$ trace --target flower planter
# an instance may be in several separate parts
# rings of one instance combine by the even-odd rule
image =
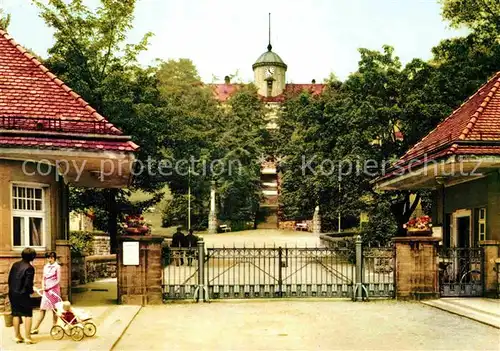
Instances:
[[[130,235],[136,235],[141,233],[138,228],[134,228],[130,227],[132,228],[125,228],[125,232]]]
[[[417,230],[413,229],[408,229],[407,232],[407,236],[432,236],[432,230],[428,229]]]
[[[149,227],[145,225],[138,228],[138,229],[141,234],[145,234],[149,232]]]

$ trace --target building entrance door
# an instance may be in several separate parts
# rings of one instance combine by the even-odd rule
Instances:
[[[483,267],[484,253],[482,248],[473,247],[472,243],[471,210],[458,210],[452,214],[452,222],[450,247],[443,247],[440,251],[440,288],[441,296],[451,297],[454,296],[466,297],[473,296],[483,296]]]
[[[471,221],[471,217],[469,216],[465,216],[461,217],[458,217],[456,221],[457,247],[462,248],[467,248],[471,246],[470,243],[470,237],[471,229],[470,231]]]

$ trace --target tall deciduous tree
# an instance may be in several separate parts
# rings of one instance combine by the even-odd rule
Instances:
[[[416,59],[403,68],[390,47],[385,47],[383,52],[360,49],[361,58],[358,69],[332,94],[331,90],[317,98],[304,94],[289,100],[285,103],[282,119],[284,154],[288,156],[284,166],[282,197],[287,215],[294,219],[305,214],[309,217],[316,203],[321,205],[325,218],[334,217],[339,211],[345,218],[350,212],[354,214],[367,210],[372,213],[391,211],[399,229],[410,217],[423,192],[418,191],[413,198],[410,192],[389,192],[381,194],[373,192],[370,181],[380,174],[382,166],[399,157],[424,136],[455,109],[494,73],[500,69],[500,46],[494,37],[482,37],[474,33],[466,37],[446,40],[433,49],[433,58],[428,62]],[[352,171],[338,182],[326,172],[333,166],[339,167],[343,163],[354,165],[358,162],[362,165],[361,174]],[[312,161],[303,172],[301,156]],[[402,130],[404,140],[396,139],[395,128]],[[338,167],[333,175],[338,178]],[[365,167],[373,161],[371,169]],[[387,228],[394,227],[388,221]],[[380,215],[371,217],[380,219]]]
[[[261,197],[260,190],[260,169],[262,157],[266,152],[266,148],[270,142],[270,136],[266,128],[265,107],[258,95],[256,87],[250,84],[243,87],[232,95],[224,112],[214,150],[215,159],[220,159],[225,168],[213,178],[219,183],[221,201],[221,219],[240,223],[249,222],[255,223]]]
[[[127,134],[132,135],[133,141],[142,146],[137,157],[144,162],[149,158],[158,159],[161,155],[159,146],[163,135],[169,127],[169,109],[161,102],[154,70],[140,68],[137,64],[137,55],[146,48],[151,33],[147,33],[138,44],[126,44],[126,36],[132,25],[135,0],[102,0],[101,5],[95,12],[91,10],[80,0],[65,1],[59,0],[39,1],[33,0],[40,10],[40,15],[54,31],[55,43],[49,50],[49,57],[46,61],[47,66],[86,100],[94,108]],[[99,191],[75,189],[72,198],[73,208],[97,207],[107,215],[107,228],[111,237],[112,250],[116,249],[116,240],[120,211],[129,206],[122,191],[112,190]],[[151,191],[161,186],[163,179],[148,172],[143,171],[135,180],[134,186]]]
[[[443,17],[451,22],[452,26],[456,27],[465,26],[484,36],[492,36],[498,38],[500,34],[500,2],[496,0],[440,0],[442,7],[442,13]]]

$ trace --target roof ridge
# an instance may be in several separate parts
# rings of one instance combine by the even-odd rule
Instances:
[[[0,35],[4,37],[8,42],[20,52],[28,59],[48,77],[52,81],[62,89],[72,98],[84,108],[89,111],[91,116],[96,118],[99,121],[110,123],[112,125],[111,130],[119,134],[123,134],[123,132],[117,128],[110,122],[106,118],[101,115],[84,100],[79,94],[74,91],[61,80],[39,61],[32,55],[21,45],[15,41],[13,37],[8,34],[5,30],[0,29]]]
[[[471,117],[468,123],[462,132],[459,137],[460,140],[464,140],[470,132],[481,115],[483,111],[484,111],[499,87],[500,87],[500,77],[498,71],[494,78],[489,80],[487,84],[496,78],[497,78],[497,82],[495,83],[474,113]]]
[[[497,71],[492,77],[488,79],[486,83],[485,83],[478,89],[477,89],[475,93],[468,98],[457,108],[447,117],[437,124],[435,128],[428,132],[426,136],[425,136],[402,156],[400,157],[398,162],[406,158],[410,154],[412,150],[417,149],[417,146],[421,145],[427,138],[443,124],[448,120],[454,116],[472,99],[477,95],[493,80],[498,77],[498,81],[500,82],[500,71]],[[478,108],[473,116],[471,116],[471,120],[477,112]],[[477,117],[473,123],[474,125],[477,120]],[[485,105],[481,111],[481,113],[484,109]],[[465,129],[464,130],[460,136],[464,133]],[[483,104],[481,104],[480,107],[481,108]],[[469,122],[467,126],[471,123]],[[451,150],[455,148],[450,148]],[[483,101],[484,103],[484,98]]]

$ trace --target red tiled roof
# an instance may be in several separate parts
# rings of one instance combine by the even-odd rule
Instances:
[[[213,84],[214,93],[216,98],[221,102],[226,102],[232,94],[238,90],[240,86],[240,84]]]
[[[24,145],[31,146],[35,140],[53,140],[51,147],[71,147],[100,150],[101,146],[106,150],[123,150],[132,151],[139,147],[132,142],[124,140],[125,136],[115,141],[110,139],[101,141],[96,134],[94,140],[77,141],[79,134],[87,136],[92,133],[103,135],[121,136],[122,132],[111,124],[76,93],[67,86],[22,47],[18,44],[4,31],[0,30],[0,129],[12,129],[20,133],[28,131],[37,131],[37,137],[27,135],[21,139],[9,136],[2,136],[0,140],[2,147],[9,145],[15,146]],[[53,137],[54,131],[61,133],[72,133],[71,141]],[[44,135],[44,130],[53,132]]]
[[[0,147],[35,147],[39,149],[54,149],[67,148],[76,149],[95,150],[120,151],[134,151],[135,149],[134,144],[126,141],[100,140],[86,140],[64,139],[56,139],[48,137],[16,136],[0,136]]]
[[[325,84],[286,84],[285,92],[288,93],[299,93],[305,90],[310,92],[314,95],[318,95],[322,93],[326,86]]]
[[[322,84],[286,84],[285,91],[281,94],[277,96],[273,97],[262,97],[263,100],[267,102],[283,102],[287,94],[299,93],[305,90],[310,92],[314,95],[318,95],[322,93],[326,85]],[[221,102],[226,102],[232,94],[238,90],[241,85],[239,84],[215,84],[213,85],[215,97]]]
[[[418,143],[413,146],[409,151],[394,164],[393,168],[406,169],[409,165],[416,166],[426,161],[432,160],[451,155],[500,155],[500,146],[496,145],[500,139],[500,71],[494,76],[456,110]],[[390,172],[379,179],[386,179],[392,177],[396,172]]]
[[[411,148],[397,163],[405,163],[413,159],[417,159],[424,154],[431,154],[445,145],[450,144],[447,154],[454,154],[457,149],[456,143],[461,143],[469,141],[500,141],[500,71],[464,103],[418,143]]]

